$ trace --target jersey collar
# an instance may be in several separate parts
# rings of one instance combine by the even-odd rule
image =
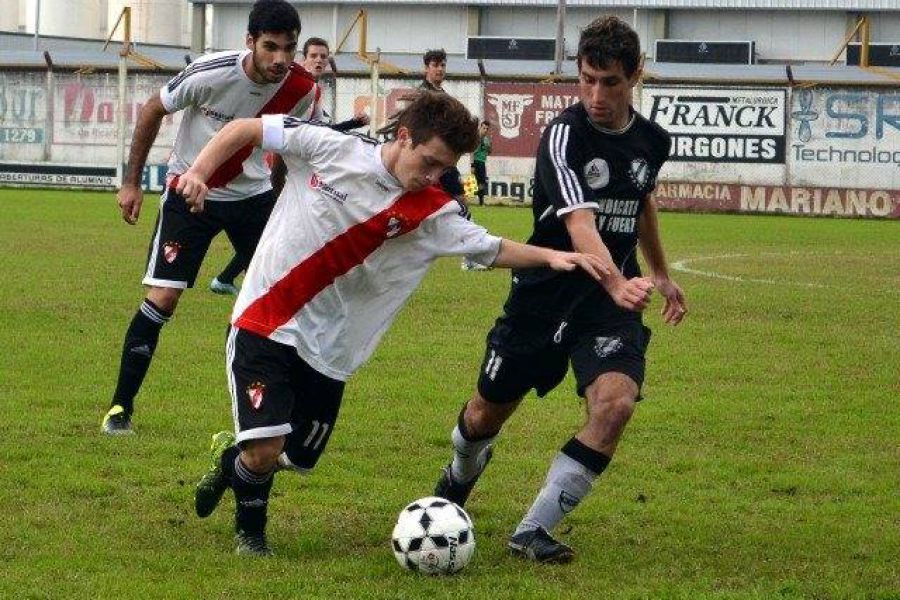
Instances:
[[[374,157],[373,157],[376,168],[376,177],[384,183],[389,186],[402,190],[402,186],[397,178],[392,174],[389,171],[383,163],[382,154],[384,143],[381,143],[374,146]]]
[[[592,121],[587,114],[586,108],[584,110],[585,118],[594,130],[609,135],[621,135],[627,132],[631,127],[635,121],[636,117],[636,113],[633,108],[629,106],[629,114],[630,116],[626,124],[620,129],[612,129],[601,127]]]

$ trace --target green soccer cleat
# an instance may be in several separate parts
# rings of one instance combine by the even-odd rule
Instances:
[[[111,407],[104,417],[101,426],[101,430],[104,434],[112,436],[121,435],[129,435],[134,434],[132,427],[130,416],[121,405],[116,404]]]
[[[222,431],[213,435],[211,446],[211,464],[208,470],[203,476],[197,485],[195,493],[195,507],[196,513],[201,519],[209,516],[215,510],[225,491],[229,486],[229,482],[221,466],[221,458],[225,451],[236,443],[234,433],[227,431]]]
[[[236,546],[235,553],[241,556],[258,557],[265,557],[270,556],[274,553],[268,545],[265,533],[255,534],[246,533],[242,531],[238,531],[235,536],[236,542]]]

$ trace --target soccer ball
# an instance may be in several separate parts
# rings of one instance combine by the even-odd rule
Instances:
[[[400,513],[392,534],[392,545],[395,557],[400,565],[406,569],[434,575],[455,573],[465,567],[472,557],[475,547],[475,541],[472,521],[466,512],[459,506],[445,499],[437,497],[424,497],[406,506]]]

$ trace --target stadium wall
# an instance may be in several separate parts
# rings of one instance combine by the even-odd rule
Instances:
[[[778,86],[644,85],[635,101],[643,114],[667,128],[673,135],[673,154],[661,174],[655,198],[667,209],[864,217],[900,218],[900,88],[839,86],[791,88]],[[23,72],[0,73],[0,184],[109,188],[115,185],[117,80],[115,74],[74,74]],[[534,156],[542,130],[563,109],[578,100],[576,85],[450,80],[445,87],[474,113],[495,122],[494,153],[488,158],[489,190],[492,201],[515,205],[529,205],[533,189]],[[396,108],[402,95],[420,84],[418,79],[381,79],[373,112],[371,80],[348,76],[331,85],[325,79],[325,107],[334,104],[338,121],[363,109],[378,116],[377,125]],[[180,121],[178,114],[166,118],[149,158],[144,184],[149,191],[161,191],[165,180],[165,163]],[[136,74],[128,78],[128,140],[141,104],[161,87],[171,75]],[[464,174],[470,166],[466,156],[459,165]]]

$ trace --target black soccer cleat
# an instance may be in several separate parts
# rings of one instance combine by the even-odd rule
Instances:
[[[229,484],[228,479],[221,465],[222,456],[228,448],[234,445],[235,437],[233,433],[226,431],[221,431],[213,436],[211,447],[211,465],[197,485],[195,493],[195,507],[196,513],[201,519],[209,516],[216,508]]]
[[[470,481],[463,483],[455,481],[452,476],[451,464],[442,469],[441,475],[435,487],[433,495],[439,497],[444,498],[462,507],[464,506],[474,487],[477,481],[486,468],[492,457],[493,451],[490,445],[485,451],[485,457],[481,469]]]
[[[104,434],[112,436],[123,435],[130,435],[134,433],[132,426],[130,415],[121,405],[115,404],[109,410],[104,417],[101,426],[101,430]]]
[[[253,534],[239,531],[235,535],[236,543],[235,553],[241,556],[258,557],[264,557],[271,556],[273,552],[268,544],[264,533]]]
[[[557,541],[542,526],[538,528],[521,532],[512,536],[509,540],[507,545],[511,553],[517,556],[543,564],[561,564],[570,562],[574,557],[574,550],[567,545]]]

